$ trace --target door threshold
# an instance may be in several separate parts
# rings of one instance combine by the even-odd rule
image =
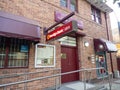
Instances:
[[[97,77],[97,79],[107,78],[109,76],[107,75],[103,76]]]

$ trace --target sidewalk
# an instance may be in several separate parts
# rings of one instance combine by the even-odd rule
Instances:
[[[120,90],[120,78],[118,78],[113,81],[111,90]],[[106,84],[107,87],[109,87],[109,84]]]
[[[72,82],[64,84],[63,84],[61,88],[57,90],[84,90],[84,83],[79,81],[74,81],[76,82]],[[94,85],[90,84],[86,84],[86,89],[96,87]]]
[[[120,77],[118,78],[113,78],[112,83],[111,90],[120,90]],[[107,82],[105,86],[109,89],[109,82],[108,84]]]
[[[84,90],[84,83],[79,81],[77,81],[68,83],[62,85],[60,89],[57,90]],[[93,84],[91,84],[87,83],[86,86],[86,90],[110,90],[109,84],[107,79],[106,81],[105,79],[104,83],[102,82],[97,83]],[[120,78],[117,78],[113,79],[111,87],[111,90],[120,90]]]

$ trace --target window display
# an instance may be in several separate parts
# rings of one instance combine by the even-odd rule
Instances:
[[[55,46],[53,45],[37,44],[36,46],[35,59],[35,67],[54,67],[55,65]]]
[[[18,68],[23,67],[21,68],[26,67],[28,67],[28,63],[29,57],[28,59],[29,51],[30,41],[22,39],[12,38],[0,37],[0,68],[13,68],[20,67]]]

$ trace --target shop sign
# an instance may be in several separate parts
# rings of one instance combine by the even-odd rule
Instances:
[[[46,37],[46,41],[58,39],[71,33],[77,31],[77,22],[76,21],[72,21],[68,23],[63,25],[64,26],[59,27],[52,31],[48,33],[47,33]]]
[[[73,21],[73,20],[77,22],[78,29],[83,30],[83,22],[82,21],[75,18],[70,18],[66,20],[62,23],[64,24],[69,23],[67,22]],[[66,16],[66,14],[56,11],[55,12],[55,21],[58,22]]]

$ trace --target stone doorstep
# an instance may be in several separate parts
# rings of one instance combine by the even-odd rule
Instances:
[[[95,87],[87,89],[88,90],[109,90],[104,86],[99,86]],[[62,87],[59,89],[57,90],[76,90],[71,88],[66,87]]]
[[[120,80],[116,80],[118,81],[114,81],[114,83],[120,84]]]
[[[76,90],[68,87],[61,87],[57,90]]]
[[[76,89],[74,87],[76,87],[77,86],[78,87],[80,85],[81,89],[83,89],[84,86],[81,86],[80,84],[82,84],[83,82],[78,82],[77,80],[76,82],[65,83],[65,84],[63,84],[61,87],[58,87],[58,89],[57,90],[79,90],[77,88]],[[108,90],[108,88],[103,85],[97,85],[97,86],[96,85],[91,87],[89,85],[93,85],[88,83],[87,84],[88,87],[87,87],[87,90]],[[42,90],[55,90],[55,86],[54,87],[46,88]],[[93,84],[94,85],[94,84]]]
[[[88,90],[108,90],[108,88],[104,86],[100,86],[102,85],[91,88],[87,89]]]
[[[96,86],[98,87],[93,87],[86,90],[109,90],[104,86]],[[68,87],[62,86],[64,87],[61,87],[58,89],[57,90],[76,90]],[[50,88],[46,89],[43,90],[54,90],[56,89]]]

